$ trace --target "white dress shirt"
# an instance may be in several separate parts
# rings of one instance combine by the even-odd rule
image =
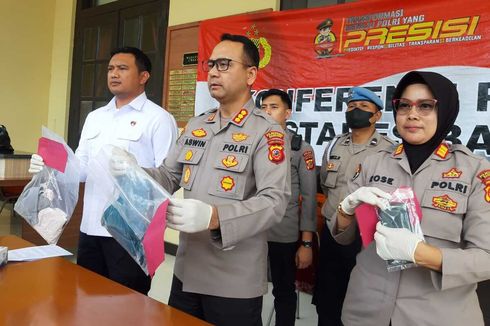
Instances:
[[[149,168],[158,167],[163,161],[177,137],[178,131],[176,123],[172,115],[148,99],[144,92],[129,103],[117,109],[114,98],[105,106],[91,112],[87,117],[83,127],[79,144],[75,154],[80,159],[81,169],[81,182],[86,181],[85,188],[83,215],[80,230],[88,235],[103,236],[111,236],[101,224],[101,219],[106,203],[99,199],[97,195],[97,181],[89,175],[87,177],[87,167],[91,159],[95,157],[103,146],[109,144],[117,146],[133,154],[141,167]]]

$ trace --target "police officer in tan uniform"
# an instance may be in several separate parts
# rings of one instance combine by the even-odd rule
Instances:
[[[314,153],[311,145],[302,140],[301,136],[290,130],[287,130],[287,141],[291,147],[291,190],[292,194],[283,219],[279,224],[273,226],[268,233],[268,241],[270,269],[273,286],[274,304],[276,320],[276,325],[285,326],[295,324],[296,301],[295,283],[296,268],[301,269],[307,268],[312,262],[312,244],[313,234],[316,230],[316,177]],[[291,100],[286,92],[276,89],[271,89],[263,94],[261,108],[282,126],[286,131],[286,122],[291,114]],[[299,236],[301,240],[299,248],[297,244]],[[301,209],[299,201],[301,195]]]
[[[190,120],[176,145],[162,165],[157,169],[147,171],[171,193],[183,187],[185,199],[172,199],[169,205],[167,218],[169,227],[181,231],[175,265],[173,282],[169,300],[170,305],[216,325],[261,325],[262,296],[267,292],[267,229],[282,220],[290,195],[290,156],[283,128],[263,111],[255,107],[250,91],[257,75],[259,56],[257,48],[248,38],[238,35],[224,34],[203,67],[208,73],[208,86],[211,95],[219,102],[220,106]]]
[[[398,84],[394,94],[394,111],[397,129],[404,144],[368,157],[362,164],[362,170],[359,177],[349,184],[349,195],[342,201],[330,225],[337,241],[344,244],[353,241],[355,228],[354,209],[363,202],[385,209],[391,192],[402,186],[411,186],[420,203],[422,214],[421,226],[425,239],[404,228],[389,228],[377,223],[373,242],[358,255],[357,263],[352,273],[343,309],[342,320],[345,325],[449,325],[470,325],[480,326],[484,324],[476,292],[477,282],[490,279],[490,164],[485,158],[474,155],[464,145],[450,145],[444,142],[456,119],[459,109],[458,93],[453,83],[438,73],[413,71],[405,75]],[[416,263],[416,267],[396,272],[387,272],[387,259],[407,260]]]
[[[375,128],[375,124],[381,117],[383,106],[381,99],[374,93],[366,88],[358,87],[352,87],[349,92],[348,105],[346,113],[346,121],[351,132],[337,136],[329,144],[324,152],[320,174],[321,186],[326,198],[322,208],[322,214],[328,222],[335,212],[339,203],[347,194],[347,182],[357,177],[360,172],[360,165],[366,157],[384,148],[391,147],[395,142],[388,138],[379,134]],[[347,288],[350,273],[356,262],[356,256],[362,247],[358,231],[354,243],[347,245],[340,245],[333,239],[329,230],[326,226],[321,235],[320,246],[320,257],[313,301],[317,308],[318,318],[318,325],[341,325],[341,310]]]

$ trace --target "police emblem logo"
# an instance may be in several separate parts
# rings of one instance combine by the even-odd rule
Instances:
[[[239,113],[233,118],[233,120],[235,123],[239,123],[243,121],[244,118],[248,115],[248,111],[245,109],[241,109]]]
[[[183,181],[184,183],[188,183],[190,179],[191,174],[191,170],[190,167],[186,167],[184,171],[184,176]]]
[[[249,135],[239,132],[241,133],[233,133],[232,135],[232,139],[236,142],[241,142],[245,140],[249,137]]]
[[[192,159],[193,155],[193,154],[192,150],[188,150],[185,155],[185,161],[190,161]]]
[[[226,157],[222,159],[222,163],[225,167],[230,168],[235,166],[238,165],[239,162],[234,155],[227,155]]]
[[[224,176],[221,180],[221,188],[226,191],[229,191],[233,189],[235,185],[235,183],[233,177],[229,176]]]
[[[312,151],[305,151],[303,154],[303,156],[307,170],[313,170],[315,167],[315,163],[314,156]]]
[[[284,151],[284,147],[281,145],[283,144],[271,144],[269,147],[269,153],[268,157],[271,162],[278,164],[282,162],[284,160],[285,156]]]
[[[193,130],[192,133],[193,136],[201,138],[206,136],[207,134],[207,132],[202,128],[198,128],[200,129]]]
[[[484,198],[486,202],[490,203],[490,170],[485,170],[478,173],[477,176],[485,186],[484,191]]]
[[[456,209],[458,205],[458,203],[452,199],[452,198],[447,195],[442,195],[444,196],[434,196],[432,199],[432,206],[441,210],[450,212],[454,212]]]
[[[457,170],[455,167],[454,167],[449,170],[450,171],[444,172],[442,173],[442,177],[445,178],[455,179],[456,178],[460,178],[461,174],[462,176],[462,171]]]

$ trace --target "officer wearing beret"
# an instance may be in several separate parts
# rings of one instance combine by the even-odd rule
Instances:
[[[320,177],[321,186],[326,199],[322,209],[322,214],[327,223],[334,214],[341,200],[347,195],[347,182],[356,179],[361,171],[361,164],[367,156],[394,145],[394,141],[378,133],[375,128],[375,123],[381,119],[383,103],[377,95],[366,88],[354,87],[349,91],[348,106],[345,114],[347,126],[351,129],[351,132],[336,136],[327,146],[323,156]],[[350,273],[356,262],[356,256],[361,248],[361,240],[358,231],[355,241],[346,246],[338,244],[333,238],[326,224],[320,238],[320,259],[314,295],[314,302],[317,308],[318,317],[318,325],[341,325],[341,313]]]

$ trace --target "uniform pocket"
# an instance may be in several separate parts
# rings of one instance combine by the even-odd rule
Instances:
[[[326,167],[325,166],[326,172],[326,176],[324,184],[325,187],[330,188],[335,188],[337,183],[338,176],[338,172],[341,165],[341,161],[335,160],[329,160]]]
[[[215,179],[213,183],[215,186],[209,189],[208,193],[215,196],[226,198],[241,200],[244,198],[246,182],[247,182],[247,174],[245,170],[250,156],[238,154],[221,152],[217,154],[217,158],[214,163],[215,173],[212,177]]]
[[[194,181],[196,175],[199,168],[199,163],[203,156],[205,151],[204,149],[184,147],[182,151],[179,155],[177,159],[178,162],[183,164],[182,177],[181,176],[180,186],[186,190],[190,190]]]
[[[224,170],[242,173],[244,171],[247,165],[249,157],[246,155],[235,154],[229,153],[219,152],[214,163],[214,168]]]
[[[425,190],[421,203],[423,215],[422,220],[422,230],[425,235],[436,238],[447,240],[458,243],[461,241],[461,234],[463,226],[463,218],[467,209],[467,201],[468,197],[462,194],[433,190]]]

